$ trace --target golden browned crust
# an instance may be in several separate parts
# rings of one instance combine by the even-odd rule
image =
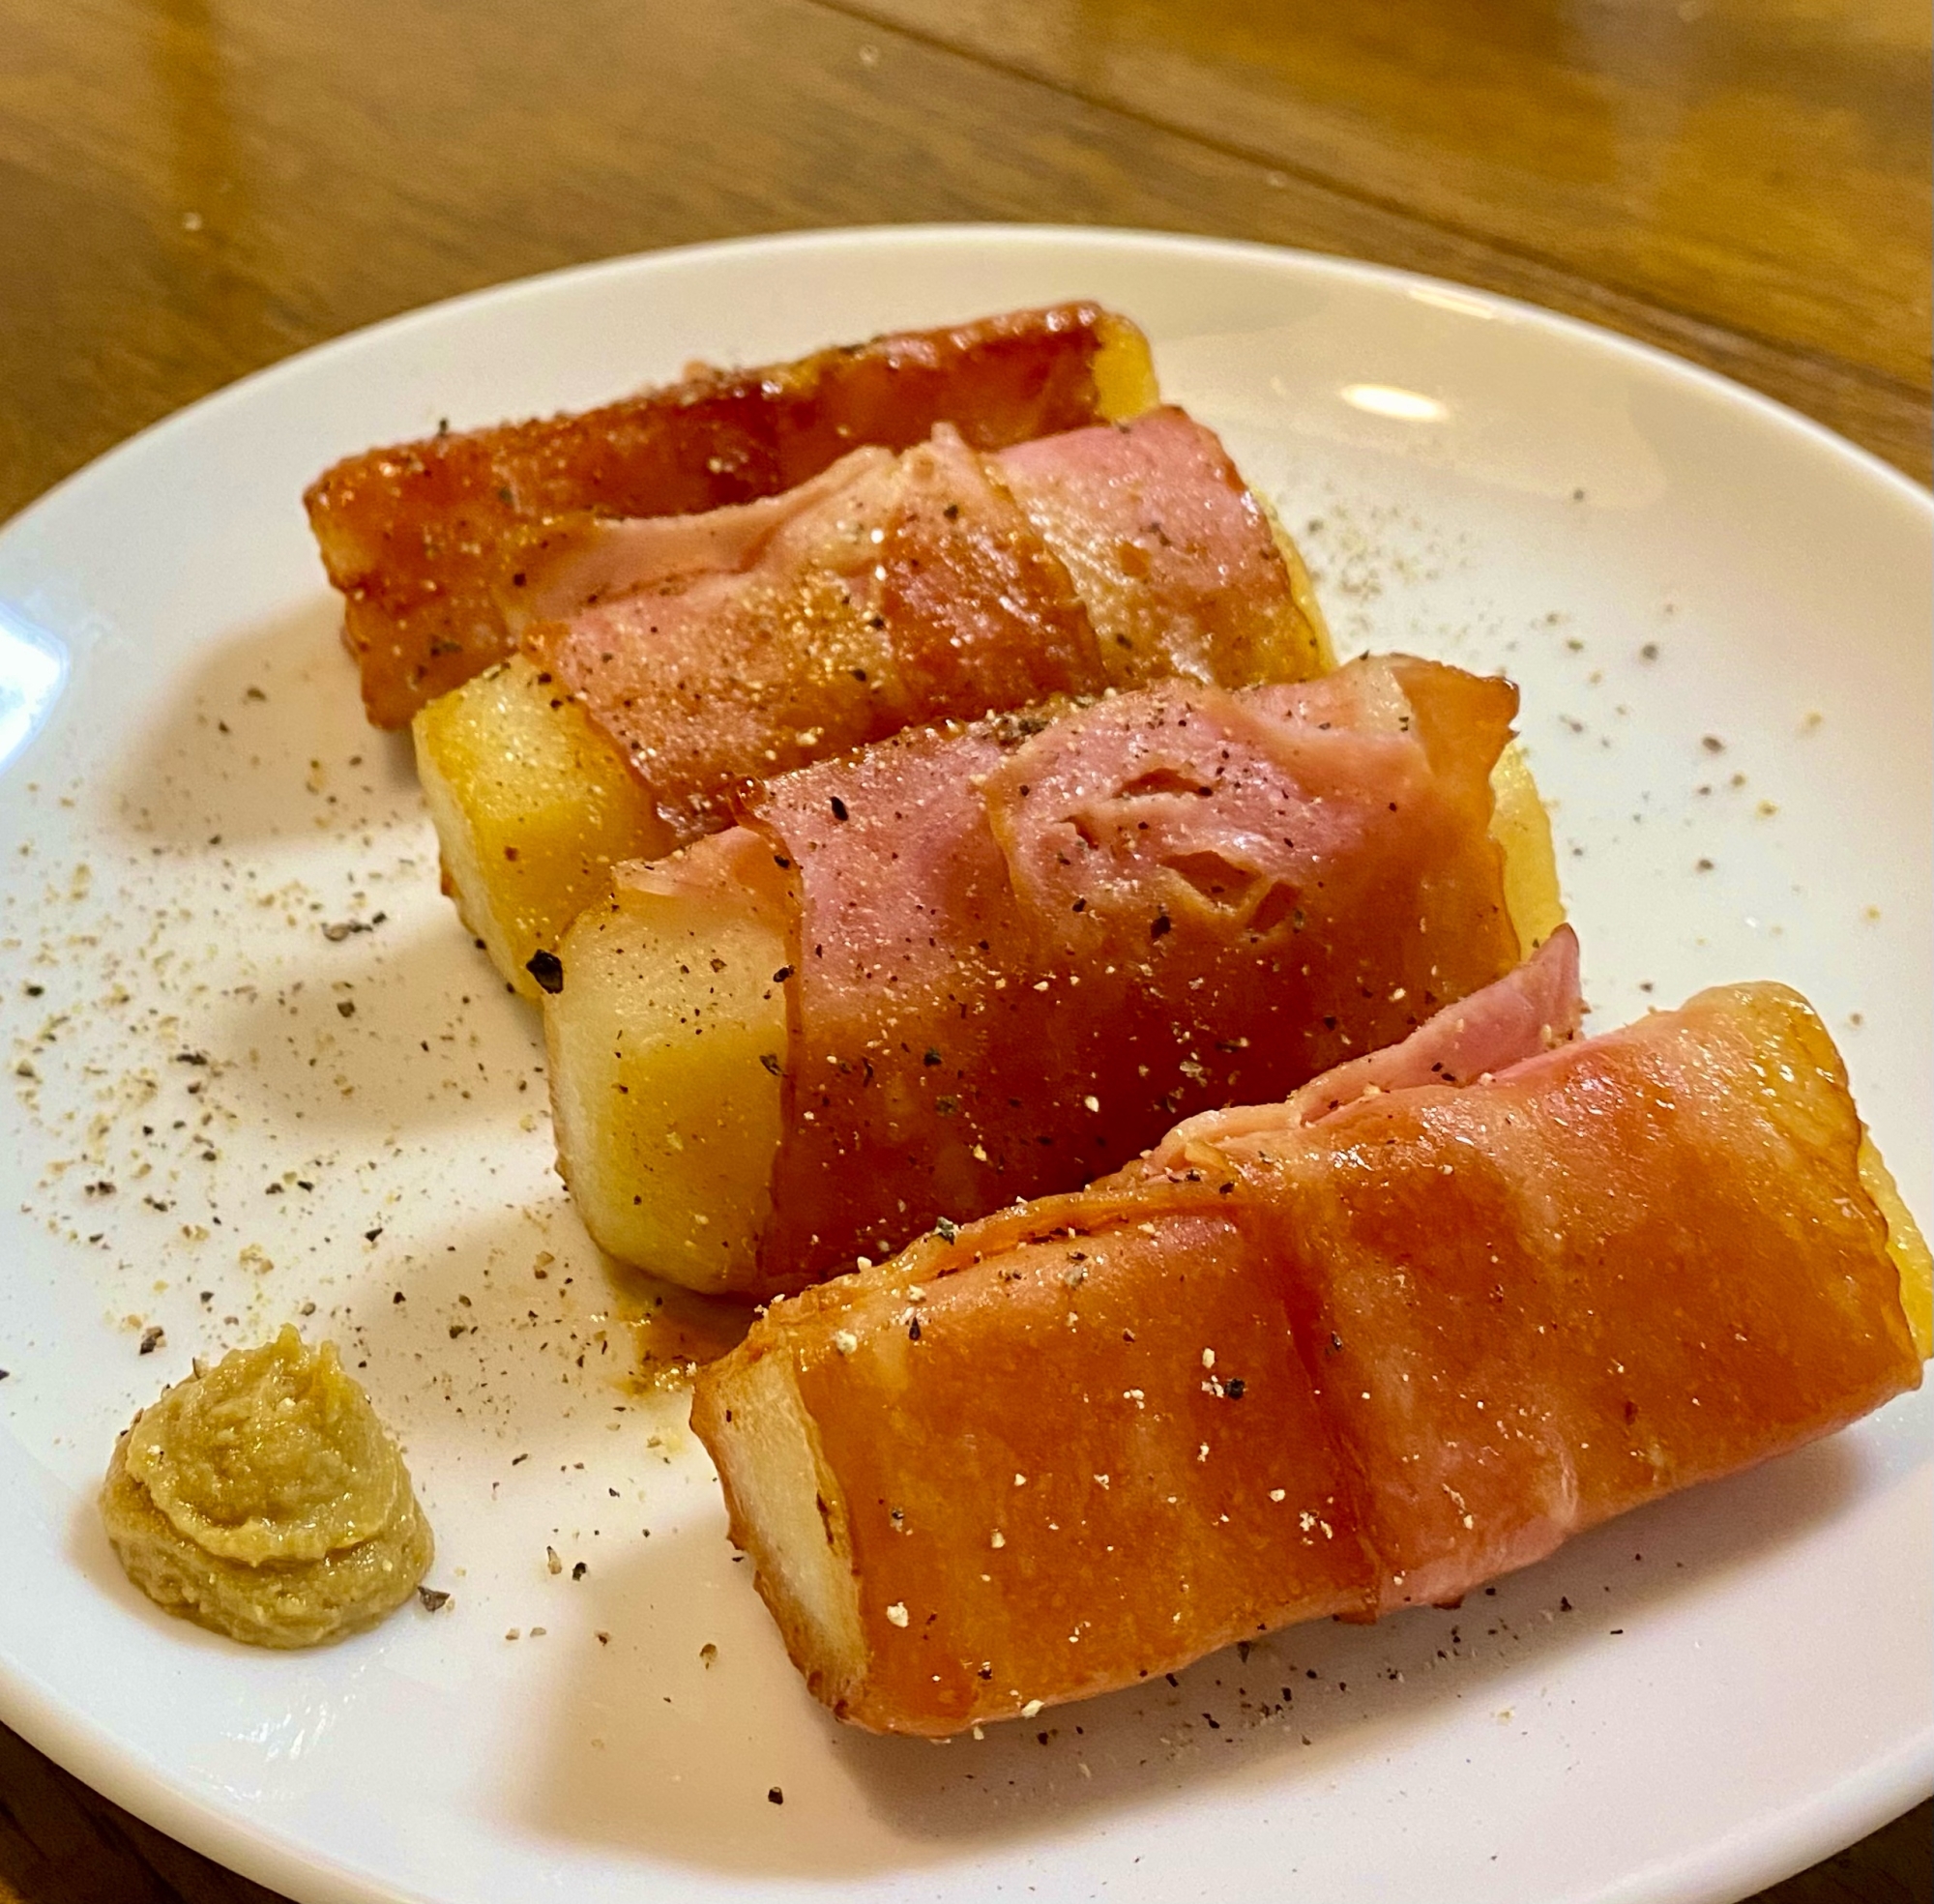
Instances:
[[[1747,1466],[1846,1423],[1920,1378],[1886,1218],[1861,1186],[1861,1128],[1832,1044],[1805,1004],[1779,986],[1731,988],[1463,1088],[1435,1085],[1367,1097],[1307,1127],[1244,1125],[1219,1150],[945,1232],[884,1265],[775,1304],[739,1351],[700,1375],[693,1421],[725,1476],[732,1528],[809,1684],[841,1716],[872,1729],[938,1736],[1147,1678],[1242,1636],[1326,1613],[1359,1617],[1455,1596],[1657,1494]]]
[[[822,351],[792,364],[739,371],[702,369],[682,382],[583,413],[436,436],[351,456],[323,473],[304,498],[330,582],[345,597],[344,640],[361,668],[366,713],[379,727],[403,726],[419,708],[506,657],[513,644],[498,599],[506,556],[531,528],[576,514],[655,515],[693,513],[786,490],[863,443],[900,449],[926,438],[936,422],[952,421],[975,448],[985,449],[1135,414],[1155,399],[1146,341],[1132,325],[1090,304],[1072,304]]]

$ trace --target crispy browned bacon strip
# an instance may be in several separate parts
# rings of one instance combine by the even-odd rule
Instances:
[[[573,515],[642,516],[695,513],[777,493],[809,478],[857,446],[876,443],[896,451],[925,439],[938,422],[951,422],[972,447],[985,450],[1140,413],[1155,397],[1146,343],[1131,324],[1091,304],[1071,304],[822,351],[792,364],[744,370],[701,369],[682,382],[582,413],[453,433],[368,452],[337,464],[308,488],[305,501],[330,580],[345,599],[344,637],[362,671],[366,709],[377,726],[402,726],[421,706],[506,656],[512,646],[498,599],[508,554],[530,528]]]
[[[1542,1051],[1550,1011],[1477,1008],[1407,1064],[1308,1090],[1276,1110],[1205,1117],[1112,1181],[961,1226],[884,1265],[775,1304],[740,1349],[700,1375],[692,1422],[719,1464],[736,1539],[812,1689],[842,1716],[876,1730],[936,1735],[1137,1682],[1243,1637],[1326,1614],[1363,1619],[1460,1594],[1651,1498],[1772,1457],[1849,1422],[1921,1379],[1902,1281],[1925,1312],[1926,1249],[1890,1188],[1878,1202],[1844,1069],[1819,1018],[1784,986],[1715,989],[1618,1032]],[[1508,1056],[1515,1021],[1522,1061],[1455,1084],[1406,1079]]]

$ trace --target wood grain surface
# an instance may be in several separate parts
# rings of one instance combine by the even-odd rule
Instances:
[[[512,0],[0,0],[0,519],[135,429],[253,368],[393,312],[533,271],[666,245],[789,228],[931,220],[1023,220],[1145,226],[1270,241],[1404,265],[1582,315],[1714,366],[1823,421],[1924,482],[1930,471],[1930,29],[1925,0],[1392,0],[1358,8],[1291,0],[594,0],[544,11]],[[0,1730],[0,1903],[226,1904],[270,1895],[141,1826]],[[1898,1904],[1934,1895],[1934,1819],[1927,1806],[1765,1896],[1784,1904]]]

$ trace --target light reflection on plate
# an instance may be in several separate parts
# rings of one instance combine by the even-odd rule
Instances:
[[[69,675],[66,645],[4,602],[0,600],[0,769],[4,769],[34,738],[57,700]]]

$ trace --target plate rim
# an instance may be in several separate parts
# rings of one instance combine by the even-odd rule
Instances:
[[[239,376],[134,432],[67,475],[0,524],[0,564],[77,489],[210,418],[365,350],[388,348],[472,308],[541,300],[585,282],[666,274],[720,256],[784,259],[819,252],[888,251],[984,243],[1015,248],[1158,252],[1207,262],[1249,263],[1394,294],[1435,289],[1588,351],[1604,354],[1698,395],[1744,409],[1839,465],[1845,476],[1910,509],[1934,530],[1934,492],[1812,417],[1721,372],[1591,321],[1451,278],[1308,249],[1148,228],[1052,222],[962,221],[869,224],[771,232],[611,255],[481,286],[344,332]],[[417,1904],[430,1896],[209,1807],[164,1766],[128,1747],[92,1716],[55,1698],[40,1678],[0,1645],[0,1720],[88,1787],[163,1832],[234,1871],[312,1904]],[[1574,1894],[1595,1904],[1724,1904],[1805,1868],[1934,1794],[1934,1714],[1924,1726],[1787,1812],[1770,1814],[1675,1860],[1641,1867],[1607,1888]]]
[[[966,238],[1033,246],[1149,247],[1209,258],[1288,261],[1314,276],[1394,290],[1444,289],[1482,304],[1499,315],[1565,336],[1587,348],[1609,351],[1720,398],[1744,403],[1773,423],[1792,429],[1922,511],[1934,523],[1934,492],[1870,451],[1789,404],[1714,368],[1607,327],[1515,297],[1413,269],[1297,247],[1142,227],[1022,221],[927,221],[783,230],[604,256],[495,282],[408,308],[333,336],[239,376],[150,423],[62,478],[0,523],[0,547],[66,490],[165,435],[338,354],[350,355],[476,306],[541,297],[566,284],[627,277],[722,254],[793,253],[862,247],[899,249],[911,244],[952,244]]]

